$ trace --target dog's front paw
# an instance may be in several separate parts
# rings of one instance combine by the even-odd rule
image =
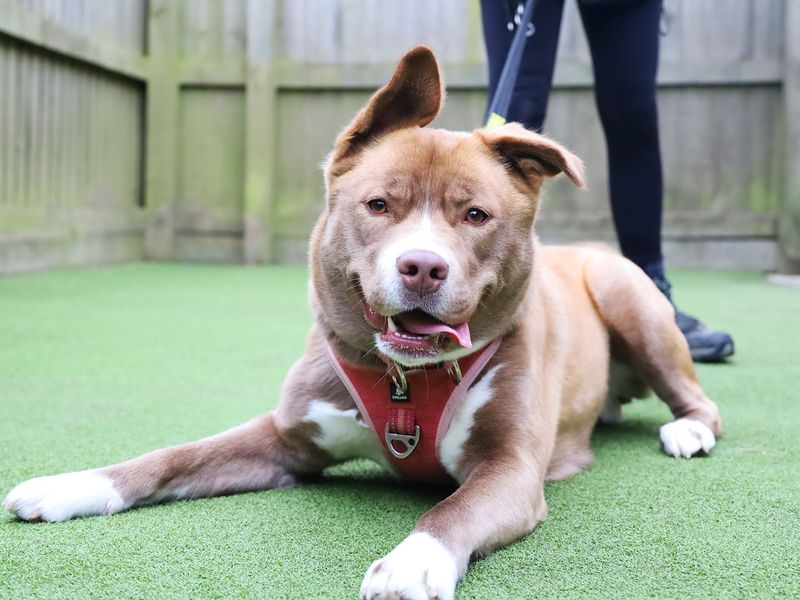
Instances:
[[[360,596],[363,600],[432,600],[453,600],[458,579],[458,569],[455,560],[446,547],[427,533],[413,533],[388,555],[372,564],[366,574],[361,587]]]
[[[117,513],[127,507],[110,478],[96,471],[89,470],[31,479],[20,484],[11,490],[3,502],[3,507],[21,519],[29,521],[64,521],[75,517]]]
[[[675,457],[690,458],[698,454],[707,453],[715,446],[716,438],[712,430],[705,424],[697,420],[689,418],[681,418],[660,427],[660,438],[664,452]]]

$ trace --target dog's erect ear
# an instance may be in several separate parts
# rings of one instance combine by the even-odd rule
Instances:
[[[407,52],[401,59],[393,75],[388,83],[374,94],[368,103],[338,137],[331,158],[331,167],[341,172],[343,164],[336,169],[337,163],[353,156],[368,143],[380,135],[404,128],[427,125],[437,116],[443,102],[444,93],[437,61],[430,48],[420,45]]]
[[[538,189],[544,176],[554,176],[563,172],[578,188],[586,188],[583,176],[583,163],[579,158],[557,143],[547,137],[528,130],[518,123],[510,123],[493,130],[475,130],[477,134],[502,163],[532,186]]]

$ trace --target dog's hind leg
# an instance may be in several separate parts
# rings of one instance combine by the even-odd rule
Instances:
[[[622,257],[606,252],[592,252],[585,264],[584,277],[586,285],[600,315],[611,333],[612,348],[617,358],[629,364],[670,408],[676,420],[661,428],[660,437],[665,452],[674,456],[690,457],[701,452],[708,452],[713,446],[722,429],[718,408],[704,393],[697,380],[686,340],[675,323],[673,308],[648,277],[635,265]]]

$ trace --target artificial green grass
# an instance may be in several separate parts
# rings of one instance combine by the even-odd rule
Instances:
[[[474,565],[458,590],[460,598],[687,597],[799,597],[800,589],[800,291],[772,286],[755,274],[680,273],[674,276],[676,296],[684,308],[735,334],[738,352],[732,364],[701,366],[698,371],[707,393],[720,404],[727,430],[711,457],[679,461],[659,453],[657,428],[669,419],[666,407],[653,398],[627,407],[623,426],[598,430],[593,442],[598,464],[570,481],[547,485],[550,518],[528,537]],[[165,445],[188,441],[232,427],[274,406],[285,370],[302,351],[310,319],[306,305],[306,273],[303,269],[133,265],[111,268],[28,275],[0,281],[0,496],[27,477],[104,465]],[[140,598],[173,597],[354,598],[367,565],[401,541],[421,514],[437,500],[437,491],[393,483],[370,463],[358,461],[331,470],[321,482],[307,487],[161,505],[60,524],[28,524],[0,515],[0,598]]]

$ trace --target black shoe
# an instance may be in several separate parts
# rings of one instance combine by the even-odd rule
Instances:
[[[663,277],[654,277],[653,280],[661,292],[672,302],[675,309],[675,319],[678,326],[688,343],[693,361],[701,362],[720,362],[734,354],[734,343],[732,338],[728,333],[711,329],[696,318],[684,313],[677,308],[672,301],[670,283]]]

